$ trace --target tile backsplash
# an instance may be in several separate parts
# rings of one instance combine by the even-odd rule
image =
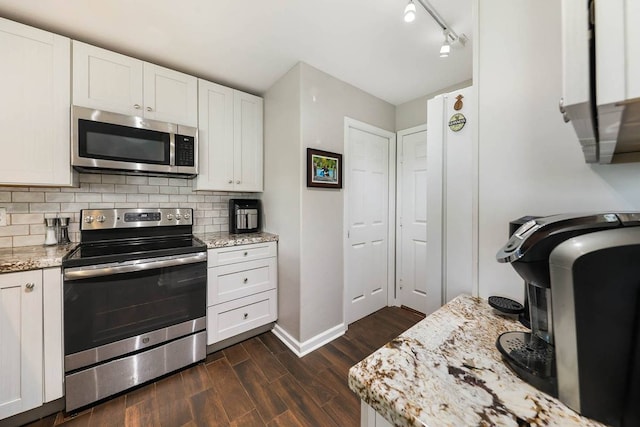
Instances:
[[[194,209],[194,233],[228,231],[228,200],[232,198],[255,198],[259,196],[255,193],[233,193],[229,192],[193,191],[192,179],[97,174],[79,174],[79,187],[0,187],[0,206],[7,209],[7,226],[0,226],[0,248],[36,245],[43,245],[45,236],[44,217],[66,216],[70,217],[69,236],[72,242],[79,242],[80,209],[107,208],[129,208],[188,207]]]

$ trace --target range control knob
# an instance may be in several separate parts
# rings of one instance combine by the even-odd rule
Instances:
[[[189,220],[191,216],[189,213],[185,213],[184,215],[184,219],[187,220]]]
[[[96,217],[96,219],[98,222],[103,223],[106,219],[107,218],[103,215],[99,215],[101,216]]]
[[[167,214],[167,220],[173,220],[173,214]]]
[[[89,215],[84,218],[84,222],[90,224],[94,221],[94,217]]]
[[[178,220],[181,220],[182,217],[180,213],[176,213],[175,217],[177,221]]]

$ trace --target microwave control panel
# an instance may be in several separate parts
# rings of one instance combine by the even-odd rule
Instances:
[[[175,139],[176,146],[175,157],[175,166],[195,166],[195,138],[191,136],[187,136],[175,134]]]

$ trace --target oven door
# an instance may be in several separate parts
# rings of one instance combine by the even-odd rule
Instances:
[[[69,372],[87,366],[170,341],[205,328],[207,271],[206,266],[206,252],[197,253],[64,269],[64,323],[65,371]]]

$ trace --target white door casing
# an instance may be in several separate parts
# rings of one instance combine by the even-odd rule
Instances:
[[[394,260],[395,188],[395,134],[349,118],[345,118],[344,195],[345,199],[344,208],[345,239],[344,243],[345,313],[347,325],[387,305],[389,301],[394,299],[393,279],[395,275]]]
[[[398,148],[397,215],[398,219],[396,230],[397,241],[396,250],[396,285],[397,303],[423,313],[427,312],[427,298],[436,298],[440,303],[440,295],[427,295],[427,187],[427,132],[426,124],[398,132]]]

